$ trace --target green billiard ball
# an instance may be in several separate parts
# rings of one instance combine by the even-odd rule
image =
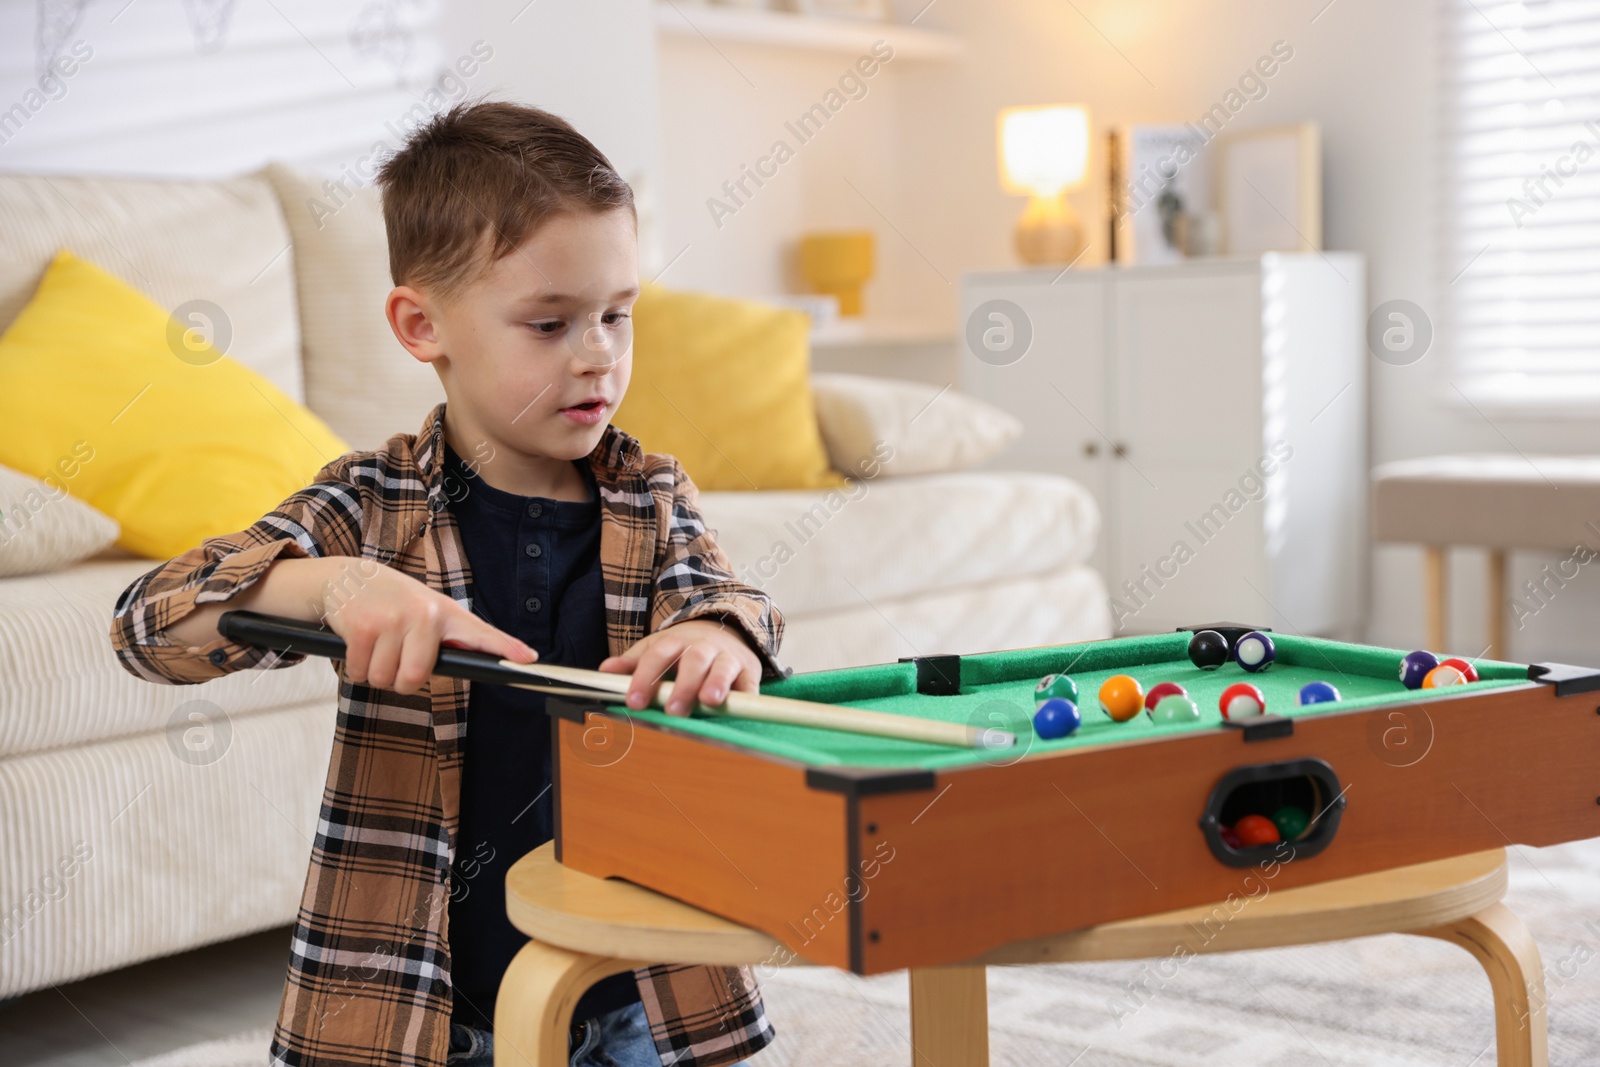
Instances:
[[[1201,717],[1196,701],[1184,694],[1174,694],[1161,699],[1149,713],[1154,723],[1160,725],[1197,722]]]
[[[1076,705],[1079,701],[1079,688],[1070,676],[1062,674],[1052,674],[1044,676],[1035,686],[1035,700],[1036,706],[1051,698],[1061,698],[1071,701]]]
[[[1310,820],[1308,815],[1301,807],[1286,805],[1278,809],[1271,817],[1284,841],[1293,841],[1305,832],[1309,826]]]

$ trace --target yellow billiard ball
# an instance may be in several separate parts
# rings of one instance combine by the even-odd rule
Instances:
[[[1107,679],[1099,689],[1098,699],[1102,711],[1115,722],[1126,722],[1136,717],[1143,710],[1144,693],[1138,681],[1127,675],[1116,675]]]

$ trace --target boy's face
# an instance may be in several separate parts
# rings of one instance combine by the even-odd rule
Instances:
[[[449,417],[471,448],[482,438],[525,454],[569,461],[588,455],[597,444],[629,385],[632,342],[631,308],[638,295],[637,238],[631,213],[623,209],[604,212],[568,211],[544,221],[520,247],[501,258],[446,302],[404,285],[389,296],[389,315],[402,342],[418,358],[435,364],[449,400]]]

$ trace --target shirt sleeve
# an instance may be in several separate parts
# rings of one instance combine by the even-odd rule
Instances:
[[[121,594],[114,609],[110,634],[117,657],[127,671],[148,681],[185,684],[202,682],[240,669],[285,667],[304,660],[304,653],[276,653],[221,637],[200,645],[186,645],[170,637],[165,630],[203,605],[229,600],[255,583],[272,563],[281,558],[313,558],[362,555],[363,508],[360,488],[340,478],[337,461],[320,471],[312,485],[293,494],[245,531],[209,538],[196,547],[140,576]]]
[[[691,619],[719,619],[736,628],[761,658],[765,677],[783,677],[788,673],[777,659],[784,628],[783,616],[767,593],[736,580],[732,567],[699,512],[697,489],[676,458],[670,458],[673,483],[663,555],[657,566],[651,616],[652,632]]]

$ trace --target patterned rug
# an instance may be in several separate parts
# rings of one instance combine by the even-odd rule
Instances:
[[[1466,951],[1429,939],[1393,935],[1333,944],[1190,959],[1175,971],[1152,975],[1141,962],[990,969],[991,1061],[998,1067],[1235,1067],[1436,1065],[1440,1067],[1488,1067],[1495,1062],[1492,1009],[1487,978]],[[1529,924],[1544,955],[1553,1065],[1595,1064],[1600,1055],[1600,840],[1540,850],[1513,849],[1508,904]],[[906,977],[900,973],[864,979],[830,970],[793,969],[766,982],[768,1006],[781,1039],[753,1061],[756,1067],[872,1067],[910,1063]],[[265,1062],[267,1029],[137,1062],[133,1067],[258,1067]],[[1128,991],[1142,985],[1154,993],[1142,1008],[1130,1011]]]

